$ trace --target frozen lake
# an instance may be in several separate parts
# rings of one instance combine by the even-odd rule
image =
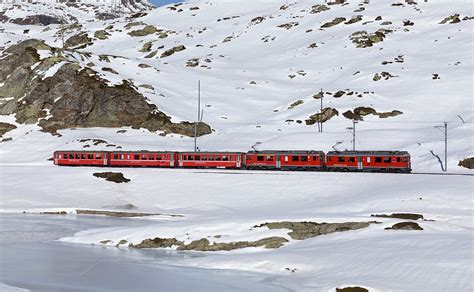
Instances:
[[[16,291],[15,287],[36,291],[289,291],[284,288],[270,284],[266,275],[218,270],[188,268],[173,266],[168,264],[174,260],[185,257],[201,257],[207,255],[200,253],[193,253],[159,250],[143,250],[107,248],[94,246],[67,244],[55,241],[61,237],[69,236],[81,230],[112,226],[123,226],[128,227],[139,226],[146,223],[140,220],[93,217],[30,215],[9,215],[1,214],[0,219],[0,284],[0,290]]]

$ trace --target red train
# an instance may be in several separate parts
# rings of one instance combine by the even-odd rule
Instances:
[[[326,156],[323,151],[264,151],[241,153],[243,152],[172,152],[134,151],[55,151],[54,156],[54,164],[62,166],[93,166],[116,167],[154,167],[177,168],[211,168],[244,169],[289,170],[334,171],[375,172],[388,172],[407,173],[411,172],[411,164],[409,152],[403,151],[356,151],[328,152]]]

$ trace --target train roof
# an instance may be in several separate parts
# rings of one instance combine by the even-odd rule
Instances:
[[[261,151],[250,151],[246,154],[259,154],[263,155],[268,154],[324,154],[324,152],[323,151],[309,150],[298,150],[294,151],[290,150],[263,150]]]
[[[349,156],[372,156],[401,155],[408,155],[410,154],[406,151],[331,151],[327,153],[327,157],[332,155],[336,156],[340,155]]]
[[[243,152],[238,152],[220,151],[211,151],[199,152],[189,151],[187,152],[178,152],[178,154],[195,154],[197,155],[202,154],[206,154],[210,155],[215,154],[246,154]]]
[[[111,151],[103,150],[72,150],[58,150],[53,153],[63,153],[68,152],[68,153],[72,152],[77,153],[100,153],[109,152]]]

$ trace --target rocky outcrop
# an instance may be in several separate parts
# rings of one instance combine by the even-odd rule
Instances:
[[[164,58],[173,55],[173,54],[184,50],[187,48],[183,45],[178,45],[180,46],[177,46],[167,50],[161,54],[161,58]]]
[[[317,113],[313,115],[310,116],[309,119],[305,120],[307,126],[308,125],[313,125],[319,122],[323,123],[326,122],[332,118],[332,117],[340,115],[339,114],[339,113],[336,109],[332,108],[324,108],[321,113]]]
[[[342,115],[348,119],[362,121],[364,116],[371,115],[375,115],[379,117],[379,118],[383,118],[394,117],[403,114],[403,112],[396,110],[394,110],[390,112],[378,112],[374,109],[369,107],[358,107],[353,110],[353,111],[349,110],[343,113],[344,114]]]
[[[23,18],[16,18],[11,20],[12,23],[20,25],[36,25],[47,26],[53,24],[61,24],[65,23],[65,21],[59,18],[51,16],[45,15],[33,15]]]
[[[15,125],[7,123],[1,122],[0,123],[0,138],[6,133],[12,130],[18,128]]]
[[[146,239],[137,245],[130,244],[130,247],[135,248],[169,248],[177,245],[177,250],[211,251],[228,251],[251,247],[262,247],[270,249],[278,248],[288,241],[288,240],[282,237],[269,237],[254,241],[222,242],[217,243],[213,241],[212,245],[209,240],[205,238],[193,241],[187,244],[174,238],[161,238],[157,237],[153,239]]]
[[[321,24],[321,28],[327,28],[332,27],[345,21],[346,21],[346,18],[342,17],[336,17],[336,18],[329,22],[325,23],[322,26]]]
[[[365,31],[358,31],[351,34],[350,39],[356,46],[358,48],[362,48],[371,47],[375,44],[383,41],[387,34],[391,33],[392,31],[393,30],[384,29],[380,29],[373,33],[369,33]]]
[[[194,137],[194,123],[187,122],[173,123],[170,117],[159,111],[155,105],[148,103],[129,81],[125,80],[120,84],[111,86],[94,71],[89,68],[81,68],[76,63],[68,62],[61,66],[53,76],[42,79],[37,77],[36,71],[45,71],[64,59],[60,50],[47,46],[42,41],[31,39],[8,48],[0,62],[0,83],[5,83],[0,89],[0,97],[13,97],[13,99],[0,105],[0,114],[16,114],[17,121],[21,123],[38,123],[45,131],[53,133],[60,129],[83,127],[120,127],[129,126],[135,128],[145,128],[151,131],[162,131],[166,133],[175,133]],[[211,128],[206,124],[200,122],[197,126],[197,135],[200,136],[211,133]],[[41,61],[37,49],[49,50],[54,56]],[[31,69],[34,64],[36,69]]]
[[[461,22],[460,15],[458,14],[454,14],[444,18],[441,22],[440,20],[439,24],[448,24],[446,23],[452,24]]]
[[[374,221],[368,222],[355,222],[333,223],[300,222],[282,221],[284,222],[278,222],[266,223],[259,225],[253,227],[256,228],[266,227],[270,229],[288,229],[293,230],[287,234],[293,239],[296,240],[301,240],[327,234],[352,230],[355,230],[368,227],[371,224],[378,223]]]
[[[394,213],[389,215],[385,214],[372,214],[371,217],[388,218],[393,218],[409,220],[413,220],[424,219],[424,216],[420,214],[408,213]]]
[[[395,224],[391,227],[388,227],[384,229],[386,230],[423,230],[423,228],[418,224],[414,222],[401,222]]]

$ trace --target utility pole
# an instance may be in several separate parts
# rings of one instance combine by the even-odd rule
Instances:
[[[357,122],[353,117],[352,122],[353,123],[352,127],[345,128],[352,131],[352,151],[355,151],[356,132],[356,126],[355,126]]]
[[[197,152],[197,129],[198,123],[202,122],[201,121],[201,114],[200,105],[201,101],[200,90],[200,80],[198,80],[198,98],[197,115],[197,120],[195,124],[194,131],[194,152]]]
[[[320,117],[321,122],[321,126],[320,129],[322,133],[323,131],[323,124],[322,120],[323,108],[323,92],[322,87],[320,92],[321,98],[321,104],[320,108],[321,116],[320,115],[321,119]]]
[[[449,122],[445,121],[443,126],[435,126],[435,128],[439,129],[444,133],[445,151],[444,171],[445,172],[447,172],[448,168],[447,167],[447,161],[448,141],[448,123]],[[444,130],[441,129],[444,128]]]

